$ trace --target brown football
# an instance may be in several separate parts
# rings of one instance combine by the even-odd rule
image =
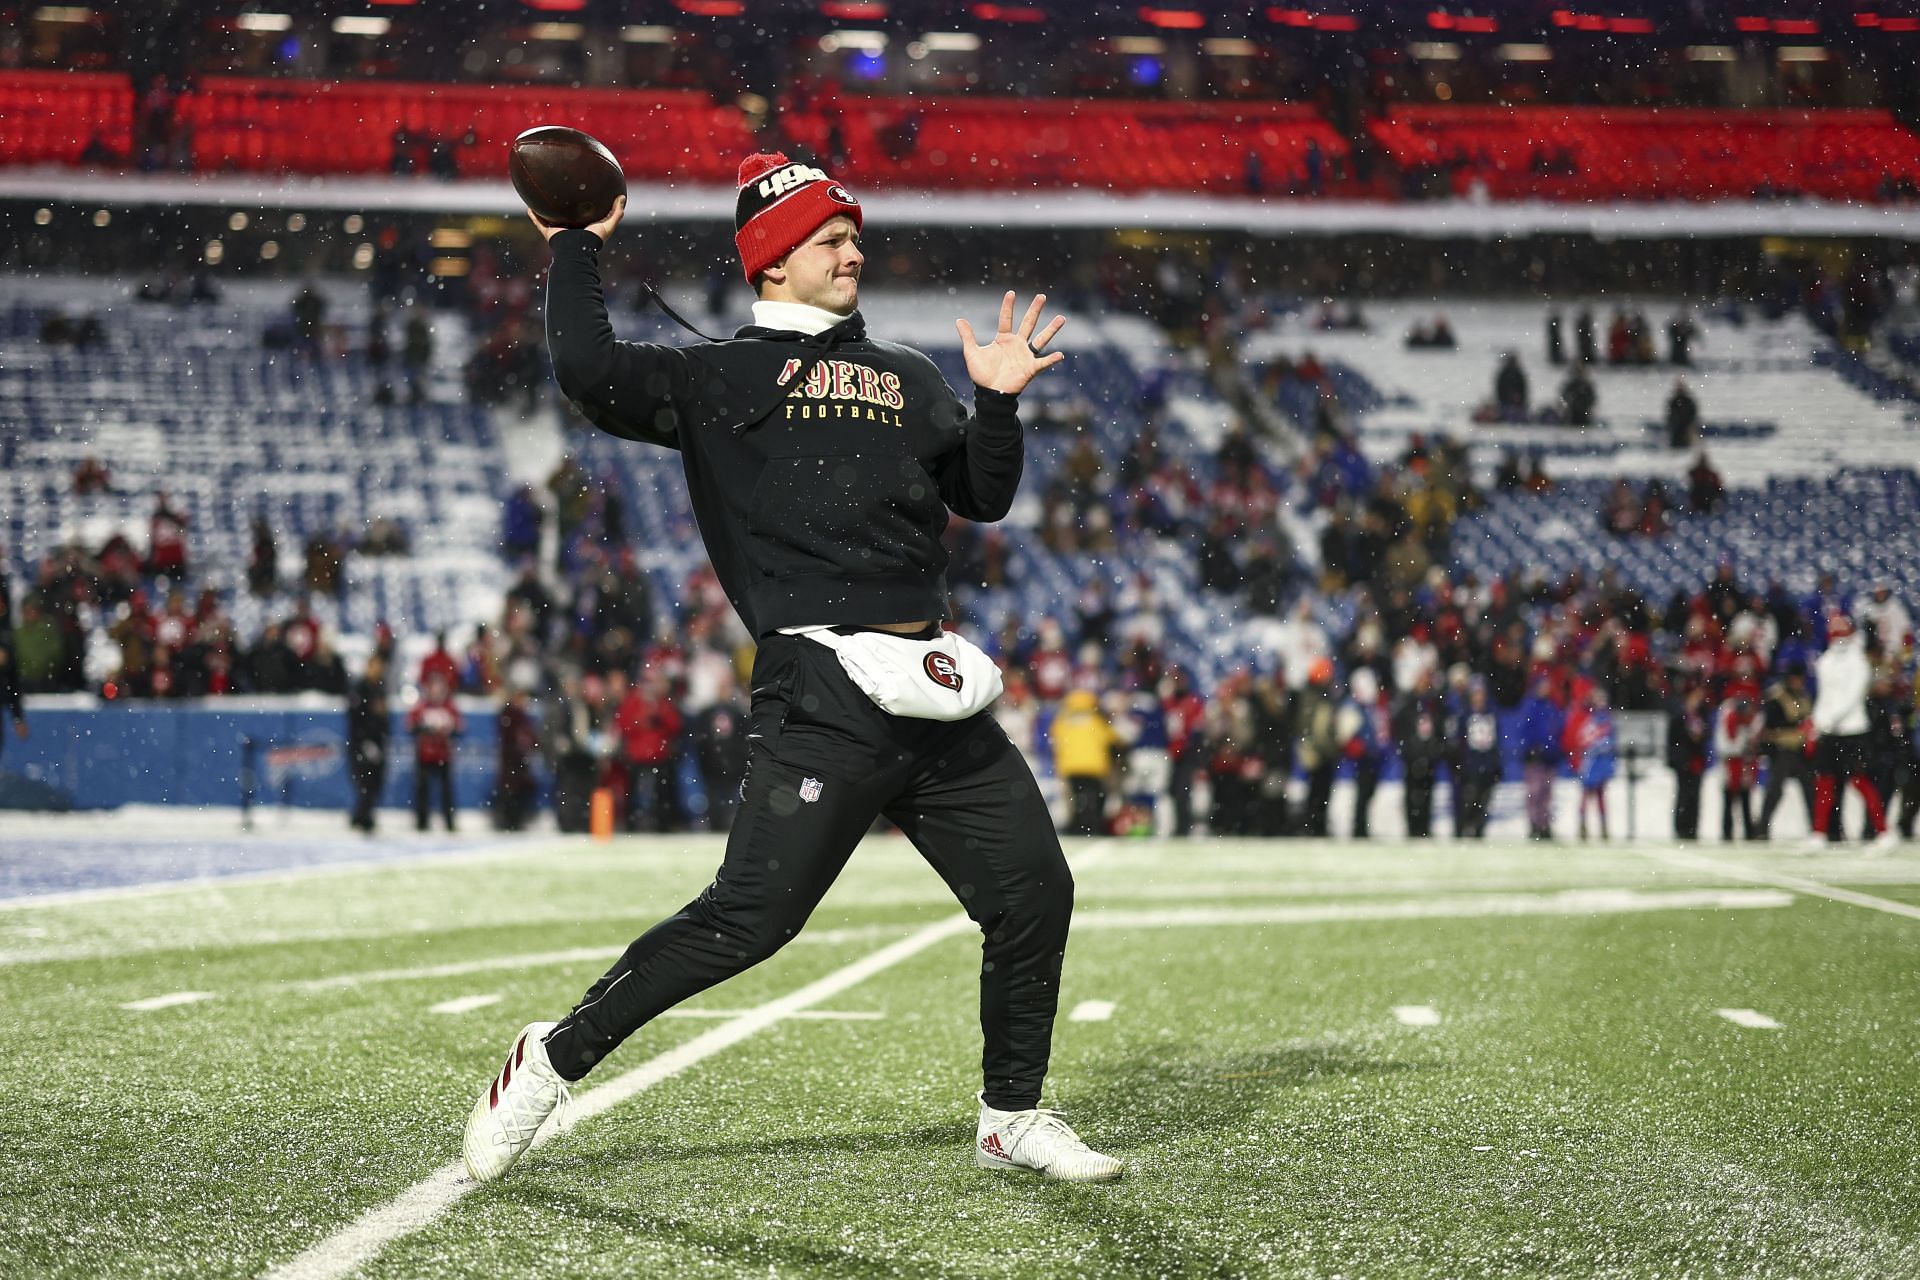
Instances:
[[[516,192],[531,211],[548,224],[580,229],[599,221],[610,213],[617,198],[626,193],[626,180],[618,161],[603,144],[580,130],[564,126],[539,126],[521,133],[511,145],[509,171]]]

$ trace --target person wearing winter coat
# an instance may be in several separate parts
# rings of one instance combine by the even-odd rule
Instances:
[[[1704,685],[1694,683],[1689,685],[1669,712],[1667,758],[1675,776],[1676,798],[1674,827],[1676,839],[1691,841],[1698,839],[1701,791],[1708,760],[1711,726]]]
[[[1336,731],[1337,707],[1332,698],[1333,664],[1328,658],[1318,658],[1309,663],[1307,684],[1294,703],[1293,735],[1298,758],[1307,775],[1308,787],[1301,827],[1301,835],[1324,838],[1329,835],[1329,816],[1332,788],[1340,757],[1340,742]]]
[[[377,654],[369,658],[363,675],[350,692],[347,707],[347,746],[349,773],[355,799],[349,825],[369,836],[375,829],[375,811],[387,774],[390,728],[384,659]]]
[[[1343,755],[1353,763],[1355,784],[1352,834],[1354,839],[1367,839],[1370,834],[1370,807],[1392,739],[1391,713],[1377,676],[1371,669],[1362,667],[1354,671],[1350,683],[1350,697],[1341,704],[1336,721],[1336,731]]]
[[[1446,720],[1444,704],[1434,689],[1432,675],[1424,672],[1417,679],[1412,692],[1402,698],[1394,710],[1392,722],[1393,739],[1402,764],[1404,779],[1404,805],[1408,837],[1429,838],[1432,833],[1433,801],[1439,768],[1447,754]]]
[[[1529,836],[1532,840],[1551,840],[1553,811],[1552,786],[1561,758],[1564,725],[1562,712],[1551,696],[1552,680],[1541,674],[1535,677],[1527,694],[1519,704],[1514,727],[1523,763]]]
[[[1578,819],[1579,839],[1588,838],[1588,812],[1590,805],[1597,813],[1599,834],[1602,841],[1610,838],[1605,790],[1615,773],[1616,745],[1615,724],[1606,692],[1596,685],[1587,694],[1585,703],[1569,719],[1563,737],[1563,744],[1571,766],[1581,785]]]
[[[1056,774],[1067,784],[1071,800],[1070,832],[1079,836],[1103,835],[1107,791],[1118,736],[1102,712],[1095,692],[1078,688],[1068,693],[1050,729]]]
[[[1456,836],[1484,839],[1492,797],[1502,772],[1500,725],[1483,678],[1475,678],[1468,688],[1465,701],[1451,719],[1448,732],[1454,787],[1458,794]]]
[[[1804,667],[1796,662],[1788,666],[1781,678],[1770,687],[1762,706],[1761,742],[1767,766],[1767,780],[1758,826],[1758,839],[1770,839],[1773,820],[1789,781],[1797,781],[1806,806],[1808,829],[1812,830],[1814,797],[1811,724],[1813,700],[1807,687]]]
[[[1876,786],[1884,797],[1889,828],[1895,827],[1894,813],[1897,801],[1902,805],[1898,825],[1902,838],[1911,839],[1915,825],[1916,802],[1920,802],[1920,776],[1916,776],[1914,696],[1896,669],[1883,667],[1877,672],[1868,700],[1871,771]]]
[[[1760,831],[1751,806],[1751,792],[1757,771],[1761,734],[1765,723],[1752,701],[1744,695],[1727,700],[1715,716],[1714,752],[1723,773],[1722,841],[1731,842],[1734,838],[1736,810],[1740,819],[1742,839],[1754,840]]]
[[[1845,786],[1851,782],[1865,801],[1869,827],[1883,844],[1891,843],[1886,824],[1883,800],[1870,775],[1868,698],[1872,671],[1863,640],[1847,615],[1836,615],[1828,621],[1829,645],[1816,662],[1816,696],[1811,720],[1816,734],[1814,832],[1808,843],[1814,851],[1839,842],[1838,815]]]
[[[454,743],[464,732],[464,718],[454,703],[451,684],[443,674],[435,673],[426,680],[423,696],[407,715],[407,727],[414,738],[415,756],[414,808],[417,829],[423,833],[429,829],[430,791],[437,788],[439,795],[439,809],[448,832],[455,830],[453,782]]]

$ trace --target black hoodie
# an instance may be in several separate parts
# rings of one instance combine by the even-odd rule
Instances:
[[[553,236],[547,307],[548,339],[559,388],[587,419],[610,434],[679,450],[696,518],[716,573],[740,616],[756,637],[792,626],[890,623],[947,617],[946,551],[940,540],[951,512],[974,521],[998,521],[1010,508],[1024,465],[1016,396],[975,387],[976,414],[968,414],[928,357],[912,348],[868,338],[858,312],[817,336],[747,325],[732,339],[678,348],[616,341],[605,305],[597,262],[601,241],[592,232],[568,230]]]

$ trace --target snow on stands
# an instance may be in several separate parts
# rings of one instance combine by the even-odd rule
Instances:
[[[1313,326],[1314,310],[1291,314],[1247,340],[1245,358],[1251,367],[1311,351],[1329,367],[1363,451],[1376,462],[1399,457],[1415,433],[1444,433],[1470,443],[1481,482],[1487,482],[1504,447],[1540,453],[1557,490],[1546,497],[1494,496],[1487,512],[1462,523],[1454,539],[1459,566],[1483,574],[1614,566],[1644,590],[1696,586],[1725,553],[1802,590],[1822,568],[1836,572],[1844,589],[1885,577],[1911,598],[1920,587],[1920,531],[1911,515],[1920,503],[1920,405],[1900,397],[1878,397],[1846,375],[1832,342],[1798,314],[1768,322],[1750,309],[1743,324],[1711,310],[1689,311],[1701,332],[1692,345],[1693,367],[1593,365],[1598,395],[1595,424],[1587,429],[1475,423],[1474,411],[1492,400],[1494,375],[1503,352],[1519,353],[1534,408],[1555,403],[1569,367],[1547,363],[1545,303],[1423,301],[1368,305],[1366,331],[1327,332]],[[1668,449],[1663,417],[1676,377],[1683,378],[1699,403],[1704,426],[1702,444],[1729,488],[1727,508],[1710,518],[1681,517],[1665,538],[1611,538],[1600,534],[1600,502],[1612,480],[1662,478],[1683,497],[1694,452]],[[1653,327],[1657,355],[1666,356],[1665,324],[1684,305],[1669,298],[1598,299],[1592,303],[1602,355],[1614,306],[1641,310]],[[1407,349],[1404,339],[1414,325],[1444,313],[1459,340],[1455,350]],[[1561,304],[1564,346],[1571,355],[1580,299]]]
[[[269,331],[286,323],[293,286],[221,284],[222,300],[186,308],[130,301],[126,284],[62,278],[14,281],[0,316],[0,419],[13,427],[0,435],[0,541],[21,569],[76,537],[96,547],[117,529],[142,547],[155,489],[165,490],[187,516],[197,578],[220,586],[237,587],[249,561],[249,521],[264,513],[278,536],[283,579],[295,568],[307,537],[323,531],[364,531],[374,515],[400,522],[412,542],[410,555],[350,558],[340,629],[364,634],[382,617],[405,635],[497,615],[502,590],[495,546],[504,480],[499,436],[486,409],[467,404],[457,383],[458,356],[469,348],[456,313],[434,312],[437,354],[425,404],[375,403],[376,376],[359,350],[314,360],[264,341]],[[43,344],[38,329],[49,308],[100,317],[104,340],[86,351]],[[322,282],[329,324],[358,335],[366,326],[365,291]],[[73,470],[90,455],[108,464],[112,492],[88,496],[73,493]],[[255,634],[264,620],[252,595],[237,590],[230,607],[243,634]]]

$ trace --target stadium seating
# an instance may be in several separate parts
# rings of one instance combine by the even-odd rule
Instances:
[[[1791,193],[1845,200],[1874,200],[1885,182],[1920,178],[1920,139],[1883,110],[1764,111],[1589,107],[1401,106],[1367,124],[1371,136],[1401,168],[1450,168],[1457,192],[1479,181],[1495,199],[1534,198],[1562,201],[1607,199],[1697,200]]]
[[[1555,487],[1549,495],[1494,495],[1486,511],[1463,519],[1452,540],[1459,568],[1487,576],[1615,567],[1627,580],[1663,601],[1672,590],[1697,588],[1720,558],[1731,555],[1747,577],[1809,591],[1816,573],[1830,569],[1846,591],[1885,579],[1907,599],[1920,598],[1920,527],[1911,516],[1920,500],[1920,412],[1798,314],[1773,323],[1731,314],[1699,315],[1693,367],[1595,365],[1599,418],[1590,428],[1476,423],[1475,410],[1492,398],[1493,373],[1502,352],[1519,352],[1536,408],[1551,402],[1567,369],[1544,361],[1544,308],[1535,304],[1477,303],[1446,308],[1461,345],[1455,350],[1408,349],[1403,335],[1436,309],[1425,303],[1374,305],[1366,332],[1320,332],[1296,320],[1255,336],[1245,352],[1253,366],[1310,351],[1326,366],[1365,455],[1379,462],[1397,458],[1416,434],[1445,434],[1467,442],[1483,489],[1504,449],[1542,456]],[[1729,488],[1726,505],[1711,517],[1676,513],[1673,532],[1663,537],[1611,537],[1602,532],[1603,497],[1614,479],[1662,479],[1681,503],[1693,452],[1668,449],[1662,411],[1677,377],[1684,377],[1705,415],[1702,445]],[[1281,403],[1302,424],[1313,397],[1295,380]],[[1640,301],[1658,324],[1678,306]],[[1570,348],[1573,305],[1563,307]],[[1603,325],[1609,308],[1595,305]]]
[[[262,512],[277,532],[283,577],[296,577],[301,549],[310,534],[338,531],[356,539],[376,515],[397,521],[411,537],[411,555],[349,558],[341,599],[316,603],[341,630],[364,636],[382,619],[406,636],[496,615],[504,586],[495,547],[504,481],[500,443],[490,416],[445,384],[422,406],[374,404],[375,374],[358,354],[314,357],[262,347],[262,333],[285,316],[285,290],[187,309],[127,302],[121,297],[96,299],[105,319],[105,344],[86,351],[43,345],[37,337],[47,300],[14,300],[0,316],[0,510],[0,535],[12,569],[27,582],[41,557],[77,537],[94,548],[117,529],[143,550],[155,490],[165,490],[188,518],[195,579],[225,589],[239,586],[250,554],[250,520]],[[111,472],[112,492],[81,497],[72,491],[75,466],[96,456]],[[248,635],[283,610],[232,591],[234,621]],[[460,347],[457,317],[442,314],[443,346]],[[89,301],[84,284],[74,283],[67,306]],[[336,315],[358,298],[336,298]]]

